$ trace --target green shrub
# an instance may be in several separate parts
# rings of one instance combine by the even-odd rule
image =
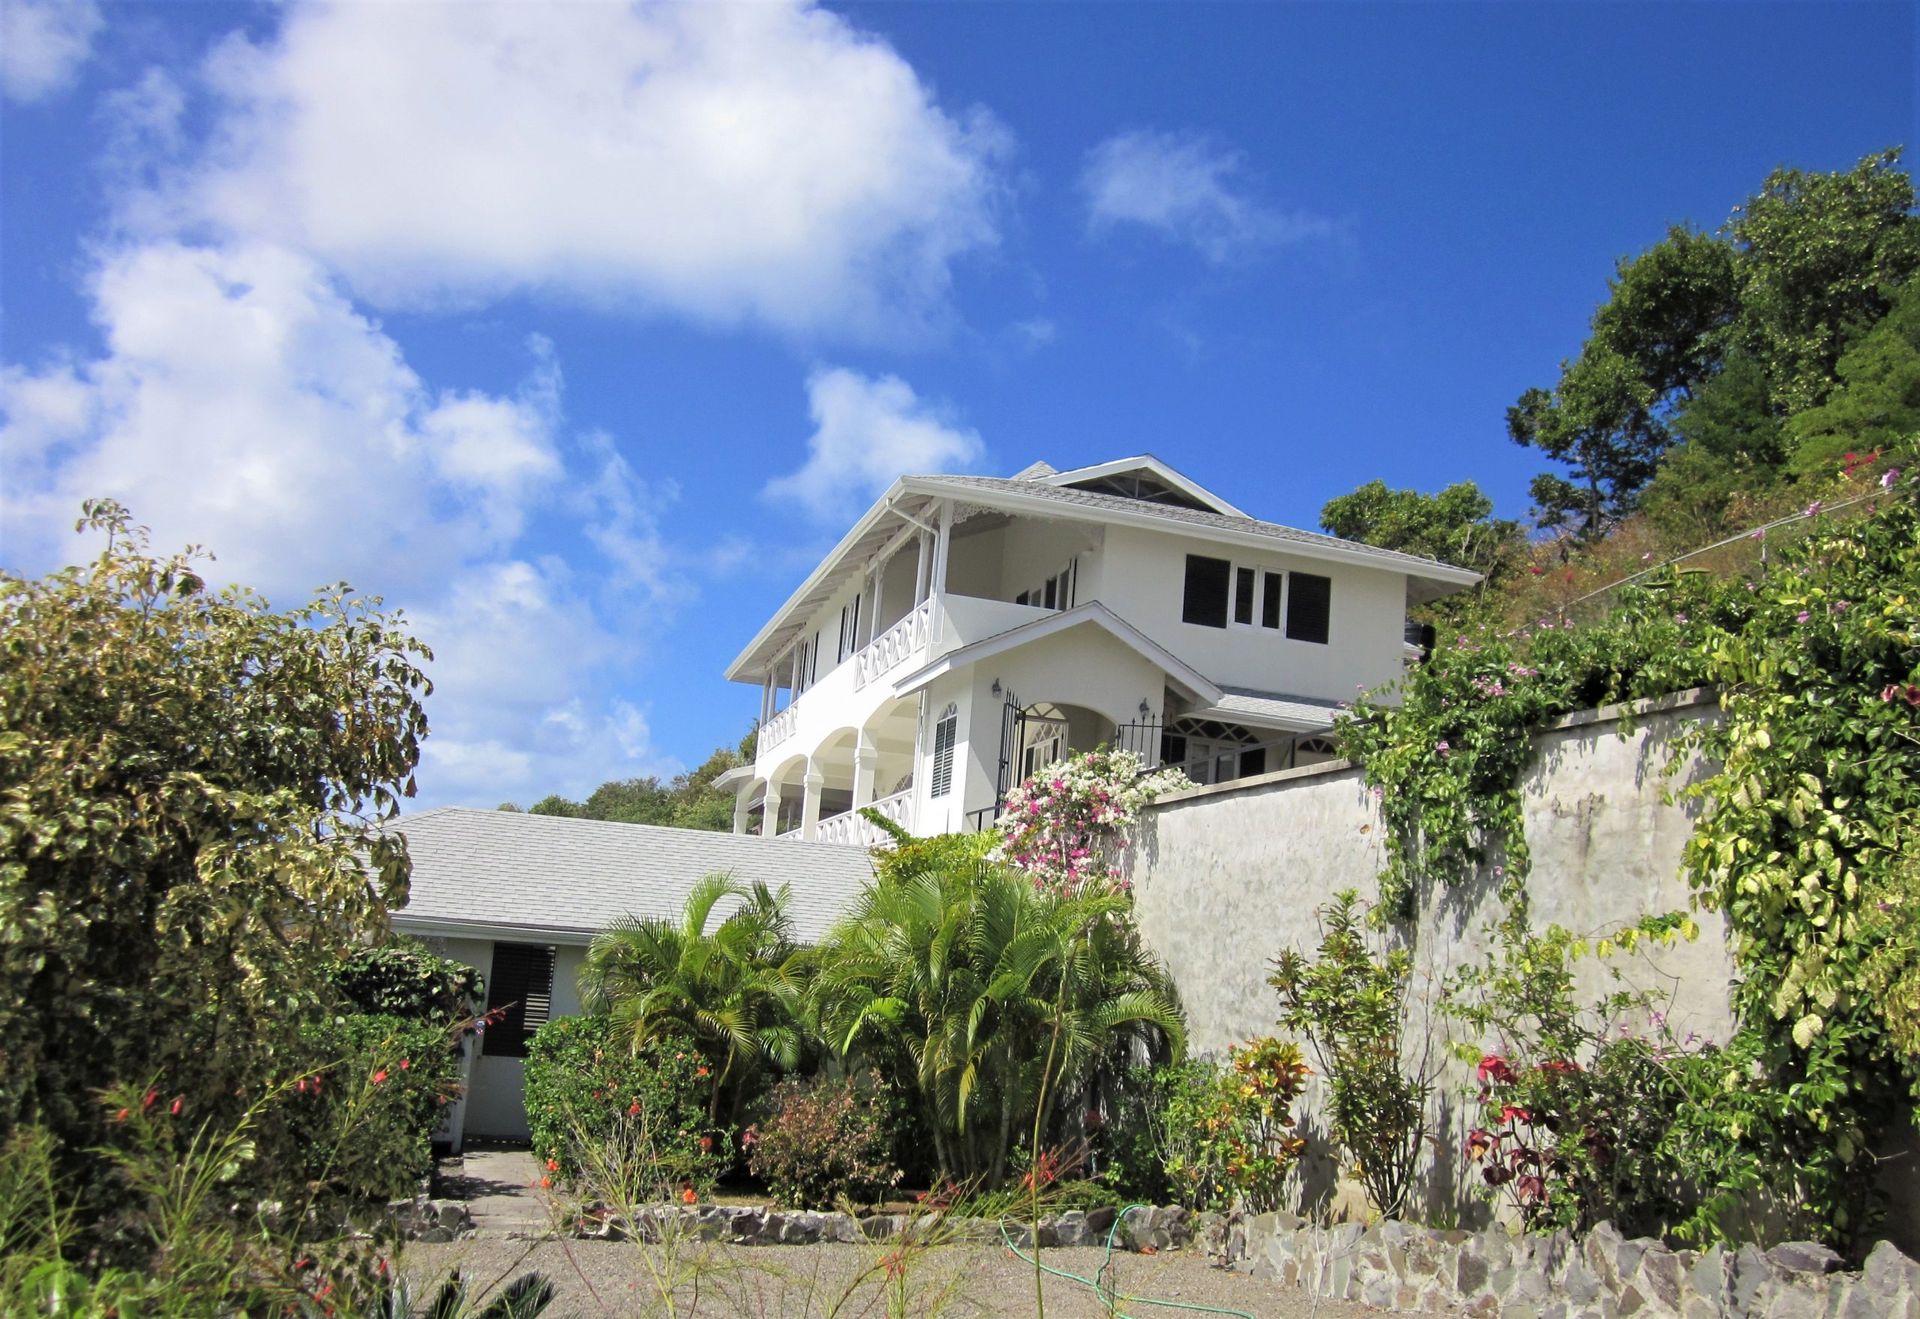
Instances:
[[[1281,953],[1268,980],[1282,999],[1281,1026],[1308,1040],[1327,1083],[1327,1127],[1378,1214],[1394,1219],[1403,1215],[1427,1132],[1427,1101],[1431,1090],[1430,1057],[1422,1057],[1417,1068],[1410,1068],[1402,1052],[1413,960],[1405,947],[1374,951],[1365,938],[1363,907],[1355,890],[1347,889],[1319,911],[1323,937],[1316,957],[1310,960],[1294,948]]]
[[[697,1193],[708,1191],[731,1157],[731,1139],[705,1125],[711,1070],[691,1040],[663,1034],[634,1049],[630,1035],[608,1014],[553,1018],[528,1041],[524,1091],[533,1151],[551,1177],[580,1181],[603,1167],[612,1148],[640,1153],[650,1165],[655,1194],[689,1186]]]
[[[1286,1181],[1306,1145],[1296,1134],[1291,1108],[1308,1075],[1297,1046],[1265,1037],[1230,1049],[1227,1067],[1200,1060],[1161,1070],[1165,1095],[1163,1147],[1165,1171],[1179,1201],[1194,1209],[1227,1210],[1238,1204],[1255,1213],[1278,1209]]]
[[[750,1169],[782,1204],[804,1208],[831,1208],[842,1201],[870,1204],[899,1182],[902,1173],[893,1160],[897,1128],[893,1093],[876,1071],[865,1069],[844,1077],[791,1078],[776,1085],[766,1103],[766,1116],[743,1134]]]
[[[357,1015],[338,1018],[305,1032],[315,1054],[328,1064],[312,1080],[296,1081],[286,1120],[267,1124],[267,1135],[282,1135],[291,1142],[288,1156],[299,1160],[308,1181],[323,1183],[354,1201],[409,1197],[432,1168],[432,1139],[445,1106],[457,1092],[460,1081],[457,1029],[396,1016]]]
[[[359,948],[328,967],[328,978],[357,1013],[450,1023],[470,1015],[474,1004],[483,999],[483,980],[478,971],[433,953],[418,941],[401,935],[386,943]]]

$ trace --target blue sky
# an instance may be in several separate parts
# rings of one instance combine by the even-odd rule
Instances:
[[[856,4],[246,5],[3,0],[0,40],[0,564],[31,573],[78,556],[69,528],[81,497],[115,494],[166,544],[206,543],[226,574],[286,602],[341,576],[404,607],[436,652],[425,800],[490,805],[688,765],[746,730],[758,693],[722,682],[720,669],[869,499],[898,472],[1077,464],[1150,450],[1259,516],[1312,527],[1325,500],[1374,477],[1427,489],[1471,477],[1518,517],[1536,461],[1504,438],[1504,407],[1575,349],[1615,259],[1657,241],[1672,220],[1712,227],[1778,163],[1832,170],[1915,135],[1915,10],[1907,5]]]

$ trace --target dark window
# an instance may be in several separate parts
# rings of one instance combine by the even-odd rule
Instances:
[[[1184,622],[1222,628],[1226,627],[1229,584],[1231,565],[1225,560],[1189,554],[1186,559],[1184,600],[1182,618]]]
[[[1329,638],[1330,602],[1330,579],[1316,575],[1296,572],[1291,574],[1291,584],[1288,592],[1286,634],[1289,639],[1326,644]]]
[[[1014,603],[1024,606],[1030,604],[1030,592],[1026,591],[1022,591],[1016,595]]]
[[[1284,575],[1277,572],[1267,572],[1262,580],[1263,594],[1261,625],[1266,628],[1278,630],[1281,625],[1281,606]]]
[[[1252,568],[1243,567],[1235,569],[1234,622],[1250,626],[1254,619],[1254,605],[1256,581],[1256,571]]]
[[[957,712],[949,711],[943,715],[936,726],[933,750],[933,761],[930,779],[930,794],[934,799],[947,795],[951,789],[955,744],[957,729]]]
[[[1163,765],[1178,765],[1186,760],[1187,752],[1187,741],[1184,736],[1163,732],[1161,742],[1161,761]]]
[[[526,1042],[550,1017],[555,952],[549,947],[496,942],[488,988],[488,1011],[504,1010],[503,1018],[484,1029],[482,1051],[487,1056],[526,1057]]]
[[[1051,578],[1046,581],[1044,592],[1044,607],[1048,609],[1054,609],[1058,607],[1058,587],[1059,583],[1057,578]]]
[[[1266,747],[1256,747],[1245,751],[1241,754],[1240,771],[1241,777],[1248,777],[1266,772]]]

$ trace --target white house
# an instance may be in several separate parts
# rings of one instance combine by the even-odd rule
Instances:
[[[877,831],[856,812],[868,805],[917,834],[976,828],[991,821],[1007,788],[1066,752],[1112,743],[1211,783],[1327,758],[1325,735],[1339,702],[1396,677],[1408,659],[1407,608],[1476,583],[1478,574],[1450,565],[1258,520],[1149,455],[1062,472],[1038,462],[1011,478],[947,475],[901,477],[861,518],[729,665],[727,677],[763,689],[755,761],[720,780],[736,791],[735,831],[843,843],[874,842]]]

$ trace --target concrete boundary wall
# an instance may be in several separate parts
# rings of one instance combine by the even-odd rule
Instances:
[[[1311,953],[1320,941],[1317,911],[1343,888],[1374,896],[1387,842],[1377,804],[1356,765],[1336,762],[1169,795],[1145,811],[1130,863],[1141,929],[1180,987],[1194,1051],[1221,1055],[1229,1044],[1276,1031],[1279,1002],[1266,980],[1272,959],[1289,946]],[[1521,783],[1526,835],[1533,853],[1527,888],[1536,925],[1558,924],[1597,937],[1650,914],[1688,909],[1690,893],[1678,874],[1680,857],[1698,808],[1671,795],[1701,772],[1692,760],[1667,773],[1676,734],[1691,723],[1719,718],[1712,695],[1696,691],[1658,700],[1576,713],[1536,732],[1537,757]],[[1472,881],[1422,895],[1411,943],[1415,968],[1408,1047],[1437,1066],[1434,1142],[1421,1185],[1430,1213],[1475,1213],[1458,1152],[1472,1122],[1470,1070],[1446,1057],[1461,1028],[1438,1015],[1439,990],[1457,968],[1482,961],[1495,946],[1491,929],[1504,913],[1494,862]],[[1728,993],[1733,971],[1719,917],[1699,912],[1700,939],[1583,966],[1583,990],[1593,999],[1618,986],[1609,971],[1661,996],[1672,1029],[1724,1041],[1734,1028]],[[1359,1209],[1352,1187],[1340,1187],[1321,1140],[1312,1139],[1301,1188],[1305,1211]],[[1306,1133],[1319,1135],[1317,1082],[1304,1104]]]

